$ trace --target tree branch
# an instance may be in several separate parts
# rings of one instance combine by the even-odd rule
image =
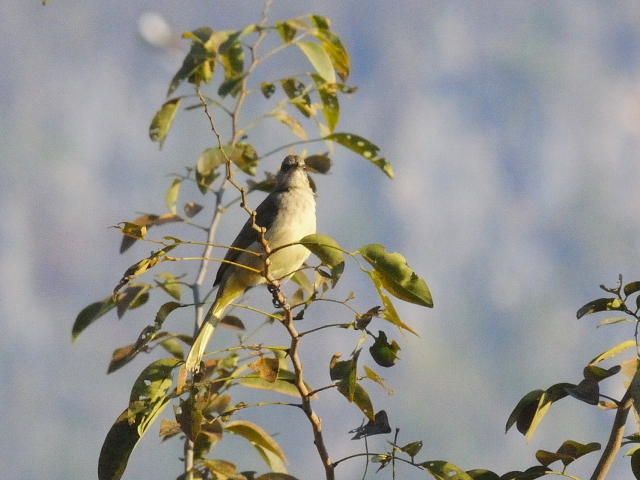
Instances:
[[[605,480],[610,468],[614,461],[616,456],[620,449],[626,422],[629,412],[634,403],[632,393],[631,385],[621,400],[617,410],[609,439],[607,444],[590,480]]]

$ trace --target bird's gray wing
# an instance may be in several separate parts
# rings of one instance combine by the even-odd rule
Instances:
[[[259,234],[252,226],[251,218],[249,218],[231,245],[231,248],[227,252],[224,258],[225,261],[221,263],[217,272],[213,286],[217,286],[221,282],[226,270],[232,265],[226,262],[236,262],[238,256],[242,253],[242,249],[247,249],[250,245],[259,240]],[[256,209],[256,224],[269,230],[274,221],[279,209],[279,192],[271,192]]]

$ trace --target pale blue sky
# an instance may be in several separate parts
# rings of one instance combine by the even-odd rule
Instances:
[[[318,180],[318,228],[352,251],[365,243],[383,243],[402,254],[431,287],[436,307],[433,311],[397,303],[400,314],[422,337],[400,339],[403,360],[394,371],[381,372],[397,392],[392,398],[372,388],[377,407],[388,410],[404,441],[426,440],[421,459],[447,459],[466,469],[484,467],[500,473],[533,465],[536,449],[555,450],[565,440],[605,442],[612,415],[567,399],[554,408],[529,445],[516,432],[503,433],[510,410],[526,392],[562,381],[579,382],[584,364],[632,333],[627,325],[595,330],[596,319],[575,320],[575,310],[600,294],[598,284],[614,285],[620,272],[629,280],[639,279],[640,162],[640,6],[635,2],[521,1],[463,2],[411,0],[385,1],[276,1],[271,14],[276,21],[311,12],[328,16],[353,57],[350,83],[360,90],[344,103],[340,130],[361,134],[379,145],[397,173],[392,182],[359,157],[337,149],[333,174]],[[130,386],[147,358],[113,375],[104,374],[112,350],[133,341],[152,313],[130,312],[120,323],[111,315],[89,329],[74,346],[70,344],[70,327],[80,308],[107,295],[127,267],[148,252],[145,246],[119,257],[117,232],[106,228],[141,211],[160,212],[169,174],[193,162],[213,141],[205,120],[193,111],[178,122],[161,153],[148,139],[147,128],[181,59],[145,45],[136,32],[139,16],[150,9],[163,15],[179,32],[207,25],[217,29],[239,28],[259,18],[260,2],[168,1],[52,2],[44,8],[34,1],[0,3],[0,156],[4,168],[0,180],[0,314],[2,370],[0,464],[7,478],[92,479],[102,439],[126,403]],[[126,478],[171,478],[179,473],[177,442],[160,445],[153,431],[134,453]],[[360,423],[357,410],[329,394],[319,405],[336,459],[363,446],[349,440],[344,426]],[[317,461],[304,432],[291,441],[279,436],[292,462],[292,474]],[[327,364],[332,353],[353,349],[353,337],[336,344],[319,343],[319,358]],[[297,413],[266,410],[264,422],[274,431]],[[339,478],[356,478],[360,463],[338,469]],[[272,130],[256,136],[255,143],[279,141]],[[351,288],[369,288],[353,267]],[[376,303],[374,292],[364,290],[360,306]],[[406,470],[402,478],[424,478],[424,473]],[[605,384],[619,397],[618,378]],[[234,237],[233,219],[220,236]],[[597,459],[584,458],[583,477]],[[273,169],[280,159],[269,157],[263,169]],[[621,471],[628,475],[627,459],[620,459]]]

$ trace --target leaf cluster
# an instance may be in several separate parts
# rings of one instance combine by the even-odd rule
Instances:
[[[122,232],[121,254],[141,242],[151,243],[155,249],[126,269],[110,295],[85,307],[78,315],[71,331],[74,342],[91,325],[114,309],[120,319],[128,311],[151,305],[149,299],[168,295],[132,344],[115,348],[107,372],[112,373],[160,347],[170,356],[154,360],[144,368],[132,386],[128,404],[106,435],[98,466],[100,480],[120,480],[134,448],[165,411],[170,414],[160,422],[159,433],[163,439],[178,437],[185,443],[185,479],[294,479],[287,473],[285,454],[273,437],[258,425],[243,418],[243,410],[277,404],[303,411],[314,428],[314,442],[322,459],[328,458],[312,404],[324,390],[336,390],[363,415],[367,423],[355,431],[354,440],[391,432],[386,411],[376,411],[365,384],[372,382],[387,392],[393,392],[372,366],[390,368],[399,361],[399,344],[382,325],[417,333],[400,319],[391,297],[426,307],[434,306],[429,289],[400,253],[388,253],[383,245],[369,244],[349,253],[333,239],[320,233],[299,240],[317,259],[317,265],[306,265],[292,276],[298,287],[287,299],[276,281],[270,284],[276,312],[238,305],[263,317],[265,325],[285,326],[290,344],[268,345],[249,343],[243,315],[236,312],[222,319],[221,324],[239,331],[238,341],[206,354],[203,371],[188,376],[183,361],[195,337],[174,331],[176,312],[195,311],[194,325],[199,322],[213,290],[204,286],[205,275],[218,245],[214,240],[221,216],[237,203],[251,216],[248,197],[255,192],[270,192],[275,183],[272,172],[256,179],[261,160],[280,151],[321,141],[327,150],[302,152],[311,183],[315,190],[313,175],[325,175],[332,168],[335,144],[357,153],[392,179],[394,172],[375,144],[359,135],[337,131],[341,113],[340,99],[357,91],[347,83],[351,63],[345,47],[324,16],[310,15],[268,25],[266,20],[239,30],[216,31],[206,26],[183,34],[191,47],[169,85],[166,100],[152,119],[148,136],[162,148],[181,111],[204,111],[218,142],[194,157],[185,174],[174,174],[165,196],[166,212],[144,214],[114,226]],[[344,361],[340,352],[325,360],[331,383],[322,386],[303,377],[298,346],[319,331],[330,328],[338,334],[356,330],[361,333],[351,354]],[[345,299],[335,298],[334,291],[351,260],[367,275],[380,298],[381,306],[354,307],[355,293]],[[264,461],[268,472],[258,476],[227,459],[215,458],[216,446],[231,434],[246,439]],[[283,55],[297,48],[309,62],[304,72],[284,78],[269,79],[259,76],[260,66],[276,55]],[[280,122],[297,140],[267,152],[250,141],[254,130],[274,119]],[[346,314],[339,323],[325,323],[301,332],[295,330],[319,301],[340,305]],[[206,238],[165,236],[159,238],[149,234],[171,225],[182,226]],[[196,275],[174,274],[163,269],[167,261],[185,265],[195,261],[200,265]],[[249,99],[264,113],[243,124],[241,112]],[[246,388],[262,391],[261,401],[250,404],[244,402]],[[261,48],[267,35],[279,39],[279,44],[267,52]],[[416,442],[405,447],[393,448],[412,457],[419,451]],[[237,197],[225,204],[223,198],[229,184],[237,188]],[[219,123],[227,123],[230,135],[224,142],[216,129]],[[325,461],[328,479],[338,462]],[[186,249],[202,248],[202,255],[186,256]],[[320,136],[312,139],[307,130],[314,125]],[[211,217],[208,225],[197,224],[207,212]],[[373,366],[362,365],[365,351]],[[210,84],[216,88],[213,94],[202,93]],[[187,85],[196,93],[178,93]],[[265,250],[264,261],[278,249]],[[246,188],[236,181],[241,177],[246,179]],[[206,209],[212,202],[216,204],[213,213]]]

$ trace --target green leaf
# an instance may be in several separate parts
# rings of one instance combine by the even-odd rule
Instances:
[[[252,145],[244,143],[240,143],[233,146],[225,146],[220,149],[219,147],[206,149],[199,158],[196,165],[196,180],[201,193],[206,194],[210,186],[220,174],[216,173],[217,168],[225,164],[227,159],[238,166],[241,170],[250,175],[255,175],[258,161],[258,156],[256,150]]]
[[[384,379],[378,375],[375,371],[365,365],[363,367],[367,378],[377,383],[384,388],[389,395],[393,395],[393,390],[384,383]]]
[[[269,113],[269,115],[279,120],[280,122],[289,127],[293,134],[294,134],[303,140],[308,140],[308,136],[304,128],[294,117],[290,115],[283,109],[277,109]]]
[[[500,476],[491,471],[483,469],[475,469],[465,472],[474,480],[500,480]]]
[[[230,94],[235,98],[240,91],[244,80],[249,74],[248,72],[243,72],[236,75],[226,78],[221,84],[218,90],[218,95],[223,98]]]
[[[177,178],[173,180],[172,184],[167,193],[165,197],[165,202],[168,208],[173,215],[177,214],[176,202],[177,202],[181,185],[181,179]]]
[[[344,263],[344,256],[341,248],[334,239],[328,236],[320,234],[312,234],[306,236],[300,240],[300,244],[304,245],[308,249],[321,260],[322,264],[330,268],[334,268],[338,265]]]
[[[281,460],[286,461],[286,457],[275,440],[266,432],[256,424],[246,421],[242,421],[238,420],[225,424],[224,429],[229,432],[243,437],[251,443],[255,447],[259,447],[269,451],[277,456]]]
[[[317,257],[318,257],[323,264],[331,269],[332,286],[335,287],[343,272],[345,267],[344,255],[337,242],[330,237],[320,234],[312,234],[306,236],[300,240],[300,244],[304,245],[308,249]]]
[[[178,308],[187,306],[181,304],[177,302],[170,301],[163,304],[158,311],[155,318],[155,323],[160,327],[169,314]]]
[[[316,154],[308,156],[304,160],[307,171],[314,173],[324,174],[328,173],[332,165],[331,159],[329,158],[328,154]]]
[[[185,357],[184,353],[185,353],[181,342],[175,338],[169,338],[162,341],[158,344],[175,358],[183,361]]]
[[[157,275],[165,281],[163,282],[156,282],[166,293],[177,300],[181,300],[181,293],[182,287],[181,283],[177,281],[173,274],[167,272]]]
[[[203,462],[204,466],[213,474],[215,479],[219,478],[232,480],[233,479],[242,479],[246,478],[237,471],[236,465],[230,462],[223,460],[214,459],[210,460],[206,458]]]
[[[161,258],[180,244],[181,243],[174,243],[154,252],[148,257],[138,262],[127,269],[118,284],[113,291],[113,295],[116,296],[121,288],[128,284],[132,280],[138,277],[161,262]]]
[[[330,57],[323,47],[317,43],[305,41],[300,41],[295,43],[303,52],[313,66],[318,74],[326,81],[330,83],[336,83],[335,71]]]
[[[628,296],[639,291],[640,291],[640,281],[635,281],[629,283],[625,285],[623,291],[625,296]]]
[[[130,456],[141,437],[135,423],[130,423],[128,414],[129,410],[125,409],[123,413],[119,416],[109,431],[102,446],[98,463],[98,476],[99,480],[119,480],[124,473]]]
[[[197,161],[195,170],[196,176],[196,180],[198,187],[202,194],[206,194],[208,191],[210,186],[219,175],[216,171],[217,167],[225,164],[226,160],[220,148],[207,148],[200,156]]]
[[[637,450],[632,454],[631,459],[631,466],[632,472],[636,480],[640,480],[640,450]]]
[[[382,170],[389,178],[394,178],[394,174],[390,163],[386,161],[386,159],[378,157],[379,148],[368,140],[358,135],[347,133],[333,133],[324,137],[324,140],[333,141],[351,150],[369,160]]]
[[[573,460],[566,462],[563,459],[563,464],[566,466],[570,464],[573,461],[587,454],[597,451],[601,450],[601,443],[594,442],[587,444],[582,444],[578,442],[571,440],[566,440],[558,450],[557,453],[562,455],[566,455],[570,456]]]
[[[232,78],[244,72],[244,59],[245,57],[240,38],[250,32],[240,31],[235,32],[218,32],[222,39],[226,35],[228,35],[226,39],[222,42],[218,48],[218,52],[221,58],[220,59],[225,69],[226,78]]]
[[[290,43],[296,35],[297,29],[289,22],[276,22],[276,27],[279,34],[285,44]]]
[[[315,113],[311,106],[311,99],[304,84],[296,78],[287,78],[280,81],[283,89],[293,105],[307,118],[315,114]]]
[[[414,441],[402,447],[397,447],[399,450],[403,452],[408,454],[412,458],[416,456],[422,448],[423,446],[423,442],[421,441]]]
[[[172,80],[169,87],[167,95],[171,95],[177,88],[181,82],[188,79],[189,82],[197,86],[202,82],[206,83],[210,82],[214,72],[215,66],[215,52],[212,48],[212,43],[211,41],[213,33],[212,29],[208,27],[204,27],[193,31],[184,33],[182,38],[188,38],[192,40],[192,44],[189,52],[186,56],[181,67]]]
[[[579,309],[577,313],[577,318],[579,319],[584,316],[593,313],[612,310],[624,310],[624,303],[618,298],[601,298],[588,303]]]
[[[72,328],[72,341],[76,341],[78,337],[86,328],[111,310],[116,307],[116,303],[111,295],[101,301],[95,302],[82,309],[76,318],[76,319]]]
[[[542,390],[534,390],[525,395],[518,403],[507,420],[505,432],[507,432],[515,423],[519,432],[525,435],[529,428],[537,410],[540,399],[545,392]]]
[[[621,369],[620,365],[615,365],[608,369],[605,369],[591,364],[584,367],[583,372],[584,378],[589,378],[598,381],[598,382],[619,373]]]
[[[275,93],[276,89],[275,85],[272,83],[266,82],[262,82],[261,85],[261,91],[263,95],[266,99],[268,99]]]
[[[298,478],[285,473],[271,472],[269,472],[258,477],[254,480],[298,480]]]
[[[523,472],[521,471],[511,471],[501,476],[499,480],[534,480],[541,477],[545,476],[551,470],[541,465],[537,465],[529,468]]]
[[[551,452],[540,450],[536,452],[536,459],[545,467],[556,461],[562,461],[565,467],[566,467],[578,458],[587,454],[601,449],[601,445],[595,442],[587,444],[582,444],[573,440],[569,440],[564,442],[557,452]]]
[[[453,464],[445,461],[429,461],[418,464],[426,469],[438,480],[474,480],[468,474]]]
[[[395,308],[388,295],[384,294],[382,280],[376,271],[367,271],[375,286],[382,301],[385,308],[382,312],[382,318],[397,326],[400,329],[404,329],[418,336],[417,332],[403,322],[400,318]]]
[[[181,362],[176,359],[161,359],[146,367],[136,381],[132,390],[129,407],[118,418],[108,433],[101,450],[98,467],[98,474],[99,480],[118,480],[122,477],[132,451],[154,421],[171,400],[166,395],[172,384],[173,369]]]
[[[569,455],[551,452],[543,450],[538,450],[535,455],[537,460],[545,467],[556,461],[562,461],[566,465],[570,464],[574,459]]]
[[[250,367],[259,373],[261,379],[265,380],[270,383],[277,381],[279,369],[279,361],[277,358],[261,357],[260,359],[250,365]]]
[[[559,383],[549,387],[546,391],[536,390],[529,393],[522,398],[508,419],[506,428],[507,432],[511,426],[516,422],[518,431],[524,435],[530,440],[538,425],[553,403],[569,395],[569,390],[577,387],[573,384],[565,383]]]
[[[369,419],[374,420],[374,412],[370,398],[365,389],[357,383],[357,361],[360,351],[358,350],[351,359],[344,361],[339,361],[340,354],[334,355],[331,361],[330,368],[330,377],[332,381],[337,381],[337,390],[351,403],[355,403]]]
[[[632,320],[629,318],[608,318],[606,319],[605,319],[600,322],[599,323],[596,328],[607,325],[615,324],[623,322],[629,322]]]
[[[154,142],[158,142],[161,149],[162,148],[176,115],[182,101],[182,97],[178,97],[165,102],[152,120],[149,130],[150,139]]]
[[[372,357],[377,364],[384,367],[389,367],[394,366],[399,357],[397,353],[400,349],[400,347],[394,339],[390,344],[387,340],[386,334],[380,330],[378,337],[374,337],[375,339],[374,344],[369,349]]]
[[[238,384],[248,387],[271,391],[285,394],[297,397],[300,397],[300,394],[293,382],[293,375],[291,372],[280,370],[278,375],[278,379],[274,382],[269,382],[261,378],[253,376],[246,376],[238,379]]]
[[[340,111],[339,101],[336,92],[336,85],[327,83],[323,78],[315,74],[312,77],[316,84],[323,107],[323,111],[329,130],[333,133],[339,121]]]
[[[144,369],[134,383],[130,396],[130,414],[135,414],[135,422],[138,427],[138,431],[141,437],[142,437],[149,427],[170,401],[171,397],[167,395],[173,384],[173,374],[175,367],[179,365],[182,361],[175,358],[166,358],[155,361]]]
[[[353,396],[353,402],[365,415],[365,416],[371,420],[375,419],[374,411],[370,397],[367,392],[360,384],[356,383],[355,386]],[[338,390],[340,391],[340,386],[338,386]]]
[[[324,49],[330,57],[333,67],[344,82],[350,73],[350,60],[348,54],[339,37],[329,29],[329,23],[328,19],[312,14],[311,19],[313,24],[317,27],[316,31],[312,32],[320,41]]]
[[[398,253],[387,253],[386,249],[383,245],[375,244],[371,244],[360,248],[357,252],[373,267],[384,288],[397,298],[412,303],[428,307],[433,307],[433,301],[428,286],[408,265],[405,257]]]
[[[589,362],[592,365],[608,359],[630,348],[636,347],[636,342],[633,340],[627,340],[604,352]]]
[[[117,226],[124,234],[120,248],[120,253],[123,253],[131,247],[138,238],[143,238],[147,231],[150,227],[163,225],[169,223],[181,222],[185,221],[181,217],[171,213],[162,215],[146,214],[139,217],[132,222],[121,222],[125,225],[123,227]],[[137,224],[138,228],[135,227]]]
[[[144,304],[149,299],[148,291],[151,287],[151,285],[144,283],[140,284],[131,284],[121,293],[116,296],[117,310],[117,315],[120,320],[123,317],[127,309],[133,309]]]
[[[330,20],[326,17],[319,15],[313,14],[309,15],[309,16],[312,23],[316,28],[325,30],[330,28]]]

